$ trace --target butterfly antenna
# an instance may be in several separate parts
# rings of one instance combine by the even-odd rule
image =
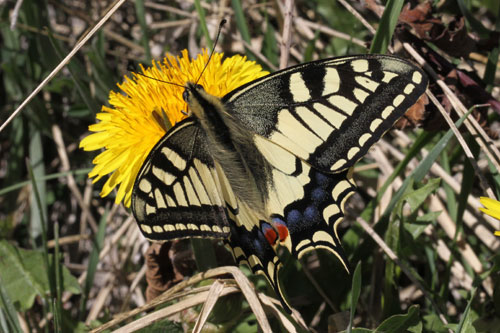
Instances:
[[[166,81],[149,76],[141,73],[136,72],[134,74],[142,76],[147,78],[153,80],[164,83],[176,86],[183,88],[184,88],[184,86],[179,84],[167,81]]]
[[[222,21],[220,22],[218,30],[214,44],[209,56],[208,60],[198,78],[196,81],[196,85],[198,83],[207,67],[210,62],[210,61],[215,50],[216,45],[217,45],[220,34],[223,26],[227,21],[226,19],[222,19]]]

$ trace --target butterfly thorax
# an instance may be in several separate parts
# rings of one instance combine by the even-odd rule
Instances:
[[[258,151],[254,143],[252,134],[235,122],[225,109],[219,98],[209,94],[199,85],[187,82],[184,97],[189,106],[190,116],[198,120],[205,133],[210,153],[216,163],[220,166],[229,182],[236,197],[247,204],[255,210],[264,214],[265,210],[264,203],[267,198],[267,185],[269,181],[270,168],[267,162]]]

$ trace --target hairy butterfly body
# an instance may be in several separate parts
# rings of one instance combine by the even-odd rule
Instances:
[[[191,116],[177,124],[153,148],[137,176],[132,196],[132,209],[142,233],[149,239],[160,241],[190,237],[222,238],[231,249],[238,263],[247,263],[254,273],[262,273],[267,277],[284,306],[288,307],[280,289],[278,274],[281,264],[276,252],[277,244],[284,246],[297,258],[314,249],[325,249],[335,254],[348,269],[336,229],[344,215],[344,204],[356,188],[351,176],[353,166],[368,150],[418,99],[426,89],[427,79],[424,73],[414,65],[397,57],[380,55],[362,55],[321,60],[292,67],[253,81],[229,93],[221,99],[208,94],[198,85],[187,82],[184,94]]]

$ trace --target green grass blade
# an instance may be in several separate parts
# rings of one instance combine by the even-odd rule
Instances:
[[[67,175],[72,174],[76,176],[89,174],[88,173],[93,169],[90,168],[86,168],[88,169],[83,169],[67,171],[63,172],[45,175],[42,177],[38,178],[39,181],[44,181],[56,179],[67,176]],[[21,188],[31,183],[31,180],[27,180],[20,182],[4,188],[0,190],[0,196],[2,196],[16,190]]]
[[[210,51],[213,47],[213,42],[209,32],[208,29],[206,22],[206,17],[205,12],[202,6],[201,5],[200,0],[195,0],[194,2],[196,11],[197,11],[199,18],[202,31],[206,40],[207,47]]]
[[[370,49],[369,53],[386,53],[388,47],[391,41],[402,7],[404,3],[404,0],[388,0],[378,28],[376,32],[372,43]]]
[[[31,124],[30,129],[30,134],[31,138],[29,146],[29,155],[33,174],[31,178],[32,184],[35,178],[36,180],[36,189],[39,193],[31,192],[31,202],[36,204],[31,206],[30,223],[30,231],[31,237],[35,240],[39,238],[41,234],[47,232],[42,229],[46,226],[44,221],[47,221],[47,217],[46,186],[45,182],[40,180],[45,174],[45,168],[43,159],[44,157],[44,150],[42,144],[42,138],[41,131],[35,127],[35,124]],[[34,197],[38,194],[38,198]]]
[[[41,212],[39,215],[41,230],[42,244],[44,263],[46,269],[47,277],[49,284],[50,292],[49,297],[46,302],[50,304],[50,309],[53,314],[56,314],[56,310],[54,306],[53,300],[56,294],[54,276],[54,266],[50,264],[48,247],[47,244],[47,229],[46,220]],[[30,178],[32,181],[32,186],[34,197],[35,206],[37,206],[40,213],[42,210],[42,205],[40,196],[40,192],[38,190],[37,181],[35,177],[34,171],[31,164],[27,160],[27,167]],[[55,323],[55,327],[60,327],[60,323]],[[53,318],[56,320],[58,318]]]
[[[475,293],[477,289],[475,286],[471,291],[470,294],[470,298],[468,302],[464,312],[461,317],[460,321],[455,332],[455,333],[459,333],[463,332],[465,333],[472,332],[471,327],[473,330],[471,314],[470,310],[472,302],[475,296]]]
[[[251,43],[250,33],[249,32],[248,27],[240,0],[232,0],[231,2],[235,15],[236,23],[243,40],[249,44]],[[247,55],[248,59],[252,60],[256,60],[255,56],[251,53],[251,49],[249,54],[247,51]]]
[[[464,0],[457,0],[458,8],[459,6],[460,11],[467,21],[472,29],[474,31],[479,34],[482,38],[488,38],[490,34],[491,31],[484,26],[480,21],[478,21],[470,11]]]
[[[22,332],[19,321],[17,316],[17,312],[8,295],[2,280],[0,276],[0,305],[1,305],[0,309],[1,313],[5,315],[4,318],[6,319],[5,323],[0,326],[1,329],[4,325],[9,327],[3,327],[4,332],[14,331],[17,332]]]
[[[207,239],[197,238],[192,238],[190,242],[192,247],[197,267],[200,272],[206,271],[211,268],[217,267],[217,262],[213,244],[211,240]]]
[[[353,323],[354,315],[359,298],[361,289],[361,262],[358,262],[355,269],[353,276],[352,285],[351,302],[350,311],[350,315],[349,324],[347,329],[347,333],[351,333],[352,331],[352,327]]]
[[[59,259],[60,258],[59,239],[59,223],[56,221],[53,228],[55,245],[54,248],[53,265],[54,269],[55,281],[55,294],[54,300],[55,304],[54,309],[54,320],[56,331],[61,331],[62,329],[61,325],[63,312],[62,311],[62,291],[64,288],[63,284],[62,271],[61,263]]]
[[[148,31],[148,27],[146,22],[144,0],[137,0],[134,1],[136,12],[136,16],[142,31],[141,43],[145,51],[145,58],[148,64],[150,63],[152,58],[151,55],[151,50],[149,46],[149,42],[150,40]]]
[[[491,92],[494,85],[495,80],[495,76],[497,72],[498,68],[498,64],[500,53],[500,46],[495,48],[490,52],[486,66],[484,75],[483,80],[487,87],[487,91]],[[500,5],[498,5],[495,26],[497,31],[500,31]]]

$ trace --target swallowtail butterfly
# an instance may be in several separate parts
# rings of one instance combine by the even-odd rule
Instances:
[[[192,237],[222,238],[232,251],[238,263],[247,263],[254,273],[265,274],[285,308],[289,309],[280,289],[279,280],[280,260],[276,253],[277,245],[285,246],[297,259],[313,249],[325,249],[336,255],[347,269],[347,265],[336,229],[344,215],[344,204],[356,188],[351,175],[353,166],[368,150],[423,94],[427,85],[426,75],[414,65],[397,57],[382,55],[359,55],[319,60],[284,69],[244,85],[220,99],[206,93],[201,86],[188,81],[183,96],[189,107],[190,116],[173,127],[153,148],[137,176],[132,195],[132,210],[142,232],[149,240],[160,241]]]

